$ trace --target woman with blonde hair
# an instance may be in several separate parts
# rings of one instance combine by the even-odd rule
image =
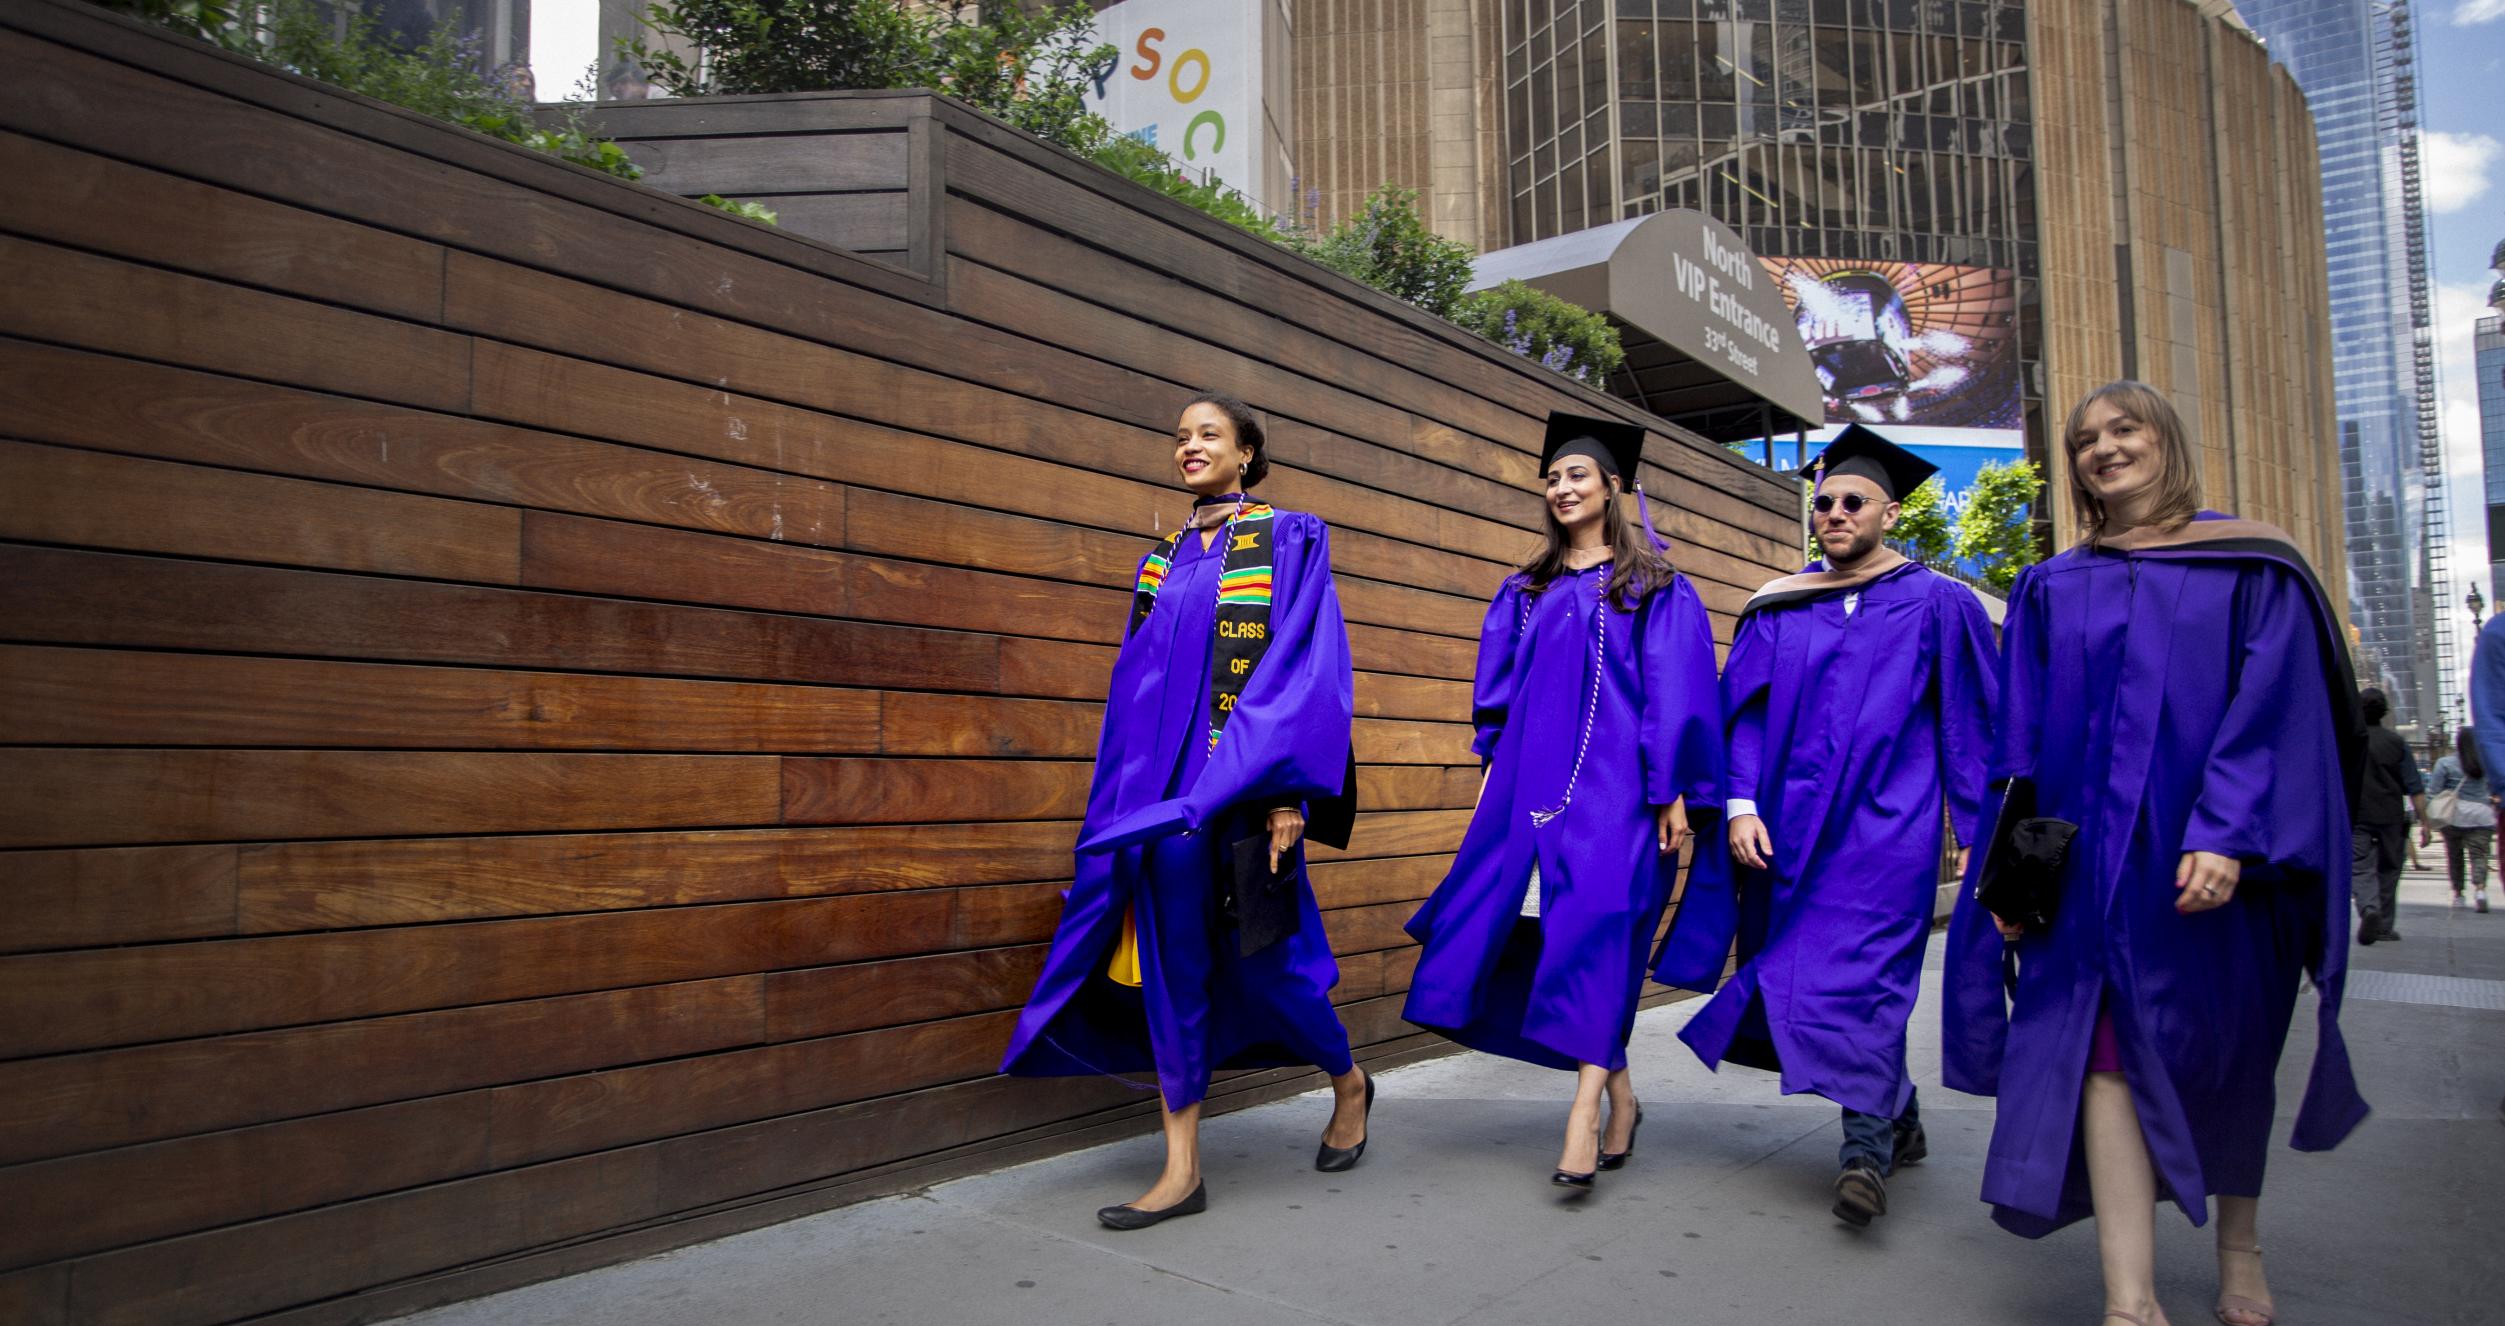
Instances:
[[[2320,990],[2316,1053],[2291,1141],[2300,1151],[2332,1148],[2365,1116],[2338,1027],[2349,920],[2350,808],[2362,733],[2338,623],[2302,554],[2274,527],[2201,510],[2197,462],[2173,407],[2146,384],[2119,381],[2094,391],[2071,412],[2061,440],[2083,541],[2024,574],[2012,591],[2003,644],[2002,706],[1990,776],[2004,798],[1998,827],[1952,917],[1945,1024],[1946,1085],[1999,1099],[1982,1194],[2003,1226],[2031,1238],[2093,1216],[2105,1283],[2105,1323],[2162,1326],[2154,1279],[2154,1202],[2170,1198],[2199,1226],[2215,1196],[2220,1295],[2212,1311],[2226,1326],[2267,1326],[2275,1317],[2260,1259],[2258,1209],[2275,1104],[2273,1079],[2304,976]],[[2045,847],[2073,825],[2066,852]]]

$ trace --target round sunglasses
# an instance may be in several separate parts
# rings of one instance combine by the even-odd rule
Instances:
[[[1830,513],[1839,502],[1848,514],[1858,514],[1867,506],[1884,505],[1884,499],[1872,499],[1859,494],[1836,495],[1818,494],[1812,500],[1813,509],[1820,514]]]

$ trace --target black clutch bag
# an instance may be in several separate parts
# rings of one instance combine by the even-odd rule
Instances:
[[[1974,888],[1974,896],[1984,908],[2005,921],[2035,930],[2048,928],[2059,901],[2063,865],[2079,826],[2061,819],[2036,815],[2035,789],[2031,780],[2014,780],[2008,789]]]
[[[1290,936],[1299,928],[1301,917],[1297,883],[1302,867],[1302,841],[1282,855],[1278,872],[1269,867],[1269,835],[1265,832],[1232,842],[1232,865],[1221,907],[1235,934],[1239,957],[1249,957]]]

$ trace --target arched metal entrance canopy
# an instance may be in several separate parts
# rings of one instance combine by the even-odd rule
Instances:
[[[1680,208],[1484,254],[1476,261],[1473,290],[1515,279],[1605,315],[1620,329],[1627,362],[1606,384],[1611,392],[1711,439],[1728,442],[1824,426],[1824,402],[1810,361],[1777,283],[1731,229],[1700,212]]]

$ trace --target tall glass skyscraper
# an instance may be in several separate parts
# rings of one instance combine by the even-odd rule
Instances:
[[[2332,315],[2336,407],[2340,430],[2352,624],[2360,637],[2359,669],[2387,690],[2398,722],[2442,725],[2451,663],[2450,602],[2459,595],[2445,585],[2442,470],[2433,385],[2433,344],[2418,163],[2417,106],[2410,10],[2405,0],[2238,0],[2238,10],[2302,87],[2315,116],[2321,156]]]
[[[2501,276],[2491,290],[2491,314],[2477,320],[2474,336],[2474,361],[2482,439],[2483,483],[2490,554],[2489,583],[2480,590],[2499,611],[2505,611],[2505,601],[2500,601],[2500,588],[2505,588],[2505,241],[2500,241],[2493,255],[2494,268]]]

